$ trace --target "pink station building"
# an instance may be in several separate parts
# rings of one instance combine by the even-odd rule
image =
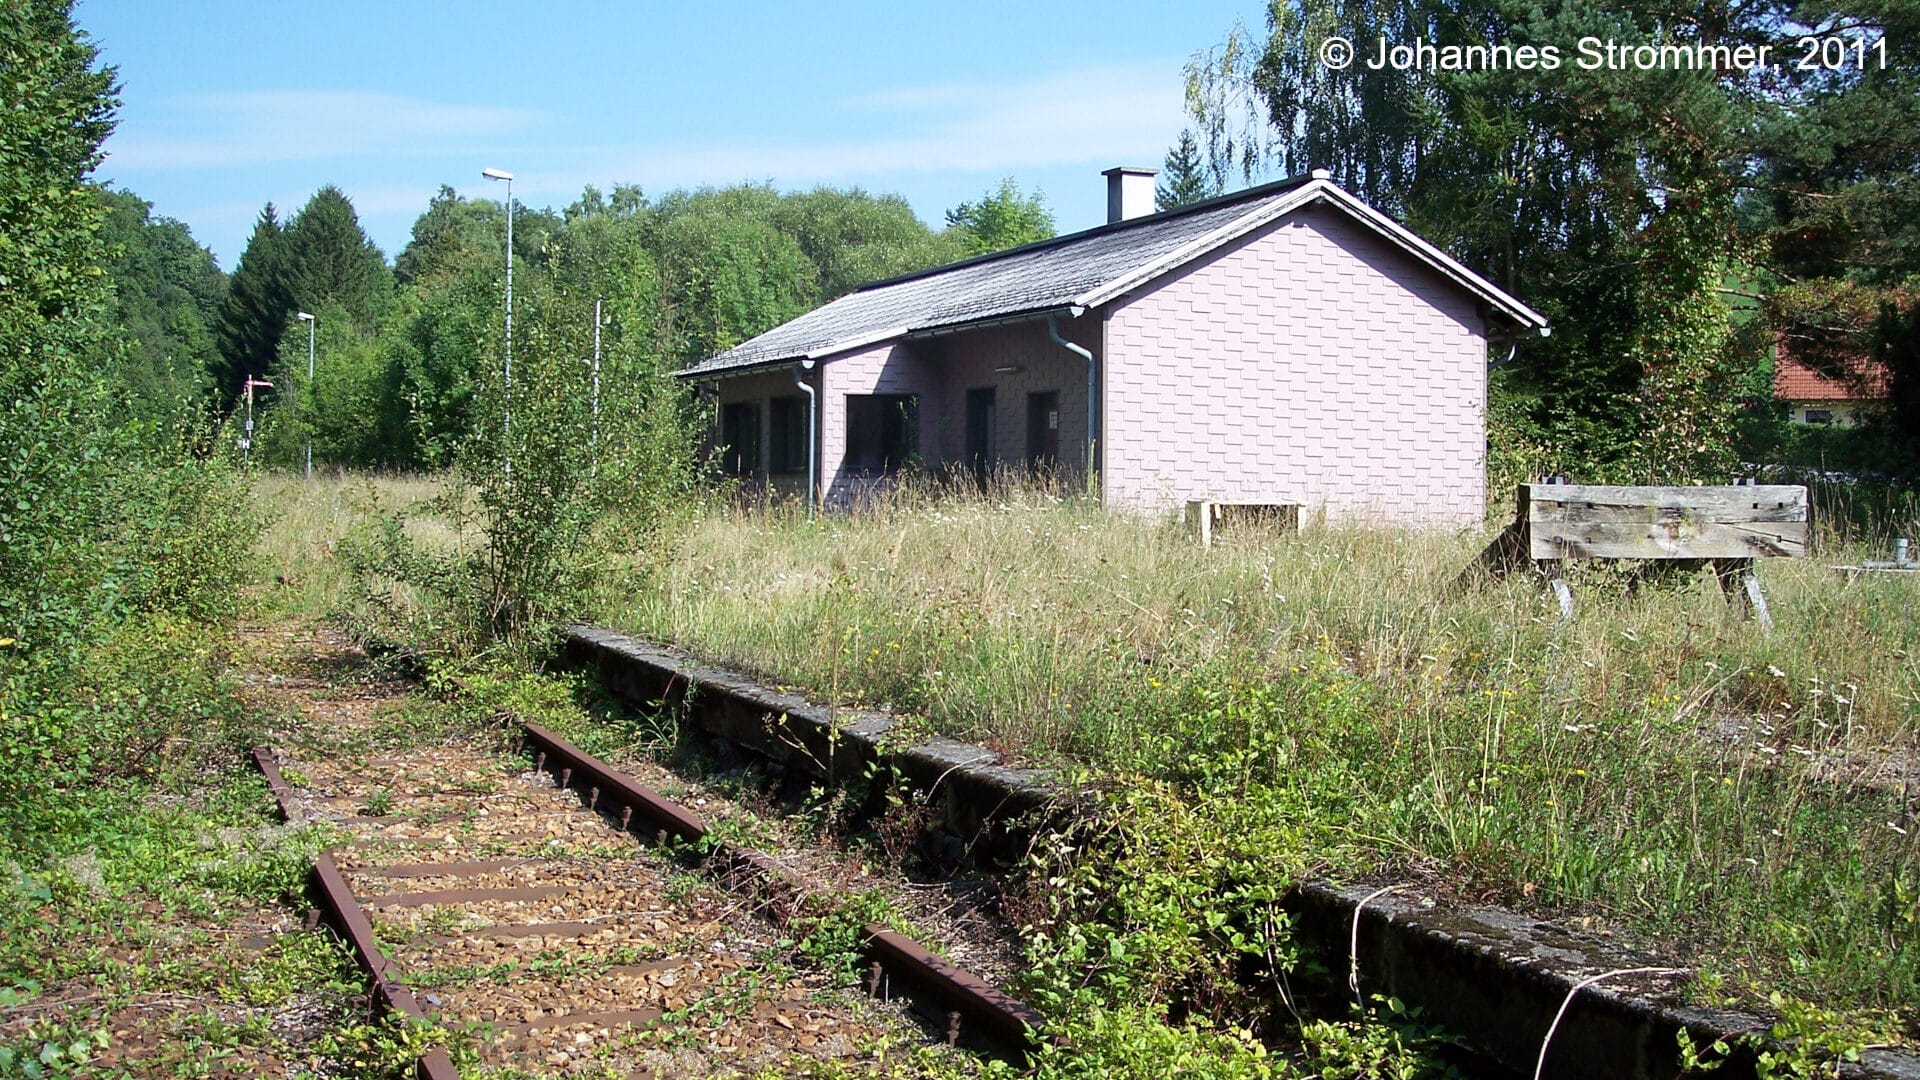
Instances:
[[[1489,350],[1549,329],[1541,315],[1317,172],[1156,214],[1152,169],[1109,169],[1107,225],[868,285],[684,370],[713,408],[713,445],[725,470],[764,490],[849,507],[911,467],[958,472],[1042,469],[1085,483],[1111,508],[1160,513],[1200,500],[1279,505],[1331,520],[1436,525],[1478,525],[1485,509],[1485,415]]]

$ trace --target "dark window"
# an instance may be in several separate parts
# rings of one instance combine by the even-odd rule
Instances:
[[[917,397],[913,395],[848,395],[846,467],[857,470],[890,474],[900,469],[917,451]]]
[[[804,473],[807,460],[807,424],[806,399],[797,395],[773,398],[769,404],[769,468],[772,473]]]
[[[1833,412],[1829,409],[1821,409],[1809,408],[1804,411],[1804,422],[1811,424],[1829,424],[1833,422]]]
[[[743,402],[723,404],[721,412],[722,469],[728,476],[751,477],[758,472],[760,461],[760,433],[759,410],[756,403]]]
[[[967,464],[978,482],[984,484],[990,472],[995,455],[997,416],[996,388],[989,387],[968,389],[966,399],[966,444]]]
[[[1028,467],[1036,469],[1052,469],[1058,466],[1060,417],[1059,393],[1055,391],[1028,393],[1028,430],[1027,457]]]

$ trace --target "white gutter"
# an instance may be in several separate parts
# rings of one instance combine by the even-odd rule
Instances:
[[[864,347],[907,335],[911,328],[904,326],[899,326],[873,331],[809,350],[802,355],[805,360],[817,360],[858,348]]]

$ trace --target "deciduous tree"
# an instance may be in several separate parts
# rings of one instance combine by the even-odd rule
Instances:
[[[994,190],[973,201],[964,202],[946,212],[946,223],[958,242],[968,254],[984,254],[1049,238],[1055,235],[1055,223],[1041,193],[1037,190],[1030,195],[1022,193],[1014,179],[1009,176]]]

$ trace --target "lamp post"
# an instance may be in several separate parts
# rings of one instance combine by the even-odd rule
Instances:
[[[314,335],[316,320],[315,316],[300,310],[296,315],[297,319],[306,323],[308,330],[308,381],[306,388],[310,415],[314,410],[312,398],[315,373],[314,356]],[[309,481],[312,473],[311,462],[311,431],[312,419],[311,414],[308,419],[305,453],[305,475]]]
[[[512,352],[512,313],[513,227],[514,207],[512,195],[513,173],[488,166],[481,171],[485,179],[506,182],[507,229],[505,251],[506,272],[505,287],[505,348],[503,370],[504,393],[503,398],[503,440],[510,438],[511,424]],[[511,448],[503,445],[506,475],[511,476]]]

